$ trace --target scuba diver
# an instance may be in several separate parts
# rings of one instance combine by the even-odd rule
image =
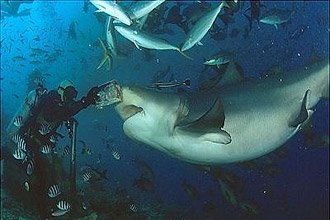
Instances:
[[[17,166],[24,167],[24,177],[20,179],[20,184],[24,187],[25,197],[29,197],[28,202],[31,201],[37,208],[40,219],[46,219],[50,217],[51,211],[56,205],[54,197],[60,198],[64,194],[61,194],[59,186],[64,186],[61,182],[62,174],[62,164],[60,156],[54,152],[56,142],[59,137],[63,138],[63,136],[55,131],[65,122],[70,133],[69,123],[74,115],[91,105],[95,105],[97,95],[100,90],[98,86],[90,89],[87,95],[76,101],[76,98],[78,93],[72,82],[68,80],[64,80],[59,86],[57,90],[52,90],[48,92],[40,82],[36,89],[29,93],[21,107],[7,129],[8,134],[17,145],[16,149],[12,155],[18,161]],[[10,175],[19,175],[17,173]]]

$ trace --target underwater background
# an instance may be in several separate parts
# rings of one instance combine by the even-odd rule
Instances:
[[[6,149],[5,129],[29,91],[33,89],[36,78],[41,77],[48,90],[56,89],[62,80],[68,79],[73,81],[78,91],[78,97],[84,96],[91,87],[99,85],[114,79],[121,85],[146,85],[156,81],[166,82],[174,79],[181,82],[188,78],[193,82],[188,90],[194,90],[204,79],[212,77],[212,69],[205,70],[203,63],[205,59],[222,49],[234,54],[235,60],[242,68],[245,77],[255,78],[301,68],[309,64],[329,57],[329,3],[325,1],[299,1],[295,2],[283,1],[277,2],[261,1],[261,15],[270,9],[279,8],[290,10],[295,12],[289,21],[278,27],[252,21],[252,29],[249,31],[249,19],[244,15],[249,15],[250,1],[240,2],[240,8],[232,17],[219,19],[214,22],[219,29],[217,33],[210,31],[202,40],[203,45],[195,46],[186,53],[194,59],[190,61],[174,51],[138,50],[133,44],[116,33],[119,47],[125,56],[114,59],[111,69],[104,67],[97,70],[103,52],[98,38],[106,40],[105,31],[106,14],[95,13],[96,7],[83,1],[35,1],[21,4],[18,13],[1,13],[1,147]],[[88,214],[97,213],[95,219],[277,219],[329,219],[329,145],[321,147],[307,141],[301,131],[278,150],[250,163],[223,165],[214,172],[178,160],[128,139],[122,131],[122,122],[111,106],[100,110],[92,106],[75,116],[79,123],[77,132],[78,146],[78,169],[87,164],[99,170],[107,170],[108,179],[96,185],[83,183],[78,171],[79,187],[86,191],[90,190]],[[185,33],[174,22],[165,23],[170,9],[177,6],[178,2],[166,1],[157,10],[147,31],[157,34],[177,46],[185,39]],[[2,219],[34,219],[32,211],[24,207],[6,191],[4,179],[1,192]],[[313,119],[314,134],[323,137],[329,135],[329,100],[322,100],[317,107]],[[198,13],[201,3],[186,1],[181,4],[181,12],[190,7],[192,13]],[[62,151],[69,142],[67,137],[59,142],[57,147]],[[138,179],[147,174],[149,182],[140,184]],[[64,169],[69,169],[69,157],[64,159]],[[86,146],[92,150],[90,154],[81,153]],[[219,175],[227,181],[226,185],[220,184]],[[116,197],[123,200],[128,202],[119,203],[113,202]],[[68,136],[64,126],[58,132]],[[120,159],[114,157],[113,151],[120,153]],[[219,2],[211,2],[212,7],[216,6]],[[121,2],[125,6],[132,2]]]

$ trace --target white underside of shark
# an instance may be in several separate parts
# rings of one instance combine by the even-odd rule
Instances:
[[[123,129],[126,135],[132,139],[146,144],[181,160],[196,164],[219,164],[245,161],[262,156],[278,148],[290,139],[303,125],[309,115],[313,112],[313,108],[321,98],[329,96],[329,62],[322,62],[301,70],[271,76],[267,78],[255,80],[249,80],[233,84],[202,94],[194,94],[188,97],[189,103],[186,96],[171,94],[166,94],[151,90],[133,87],[123,87],[122,92],[122,102],[116,106],[116,110],[124,120]]]

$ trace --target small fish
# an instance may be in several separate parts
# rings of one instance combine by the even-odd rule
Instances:
[[[150,88],[154,88],[159,89],[166,88],[170,88],[182,86],[190,86],[191,82],[190,79],[186,79],[185,81],[181,82],[174,82],[164,83],[160,82],[154,83],[150,85],[147,86]]]
[[[14,61],[23,61],[26,59],[22,56],[16,56],[11,59]]]
[[[28,182],[26,180],[23,184],[24,189],[28,192],[30,191],[30,187]]]
[[[61,192],[59,187],[56,183],[55,185],[50,186],[48,190],[48,195],[50,198],[54,198],[59,195],[61,194]]]
[[[50,146],[49,145],[45,145],[41,147],[41,152],[44,154],[50,154],[52,150]]]
[[[32,175],[34,168],[34,162],[32,159],[28,161],[28,166],[27,164],[26,172],[28,175]]]
[[[21,139],[22,141],[22,137],[18,134],[15,134],[12,138],[12,141],[17,144],[17,142],[18,144]]]
[[[63,200],[62,200],[58,202],[57,207],[61,210],[69,210],[71,207],[69,203]]]
[[[62,154],[63,156],[70,155],[71,154],[71,150],[69,146],[67,144],[64,149]]]
[[[37,85],[43,85],[44,81],[44,78],[42,77],[37,77],[32,81]]]
[[[55,143],[56,141],[56,139],[55,135],[51,135],[49,138],[50,142]]]
[[[67,213],[68,213],[69,210],[57,210],[53,212],[52,215],[52,216],[56,217],[61,216]]]
[[[23,117],[19,115],[15,117],[14,122],[13,122],[16,127],[21,127],[23,124]]]
[[[44,135],[48,134],[51,130],[51,126],[48,124],[42,124],[39,130],[39,133],[43,135]]]
[[[133,212],[137,212],[138,211],[136,205],[135,207],[135,203],[134,205],[133,203],[129,205],[129,209]]]
[[[17,148],[13,154],[14,158],[18,160],[22,160],[25,159],[26,155],[26,154],[23,150],[18,148],[18,150]]]
[[[113,150],[112,153],[113,157],[117,160],[120,160],[121,159],[121,155],[120,154],[118,151],[119,150]]]
[[[91,173],[89,172],[85,172],[82,176],[83,180],[86,182],[88,182],[92,177]]]
[[[18,142],[17,145],[18,148],[26,152],[26,144],[24,140],[24,139],[21,138]]]
[[[93,153],[91,149],[85,145],[82,149],[82,153],[81,151],[82,154],[92,155],[92,153]]]

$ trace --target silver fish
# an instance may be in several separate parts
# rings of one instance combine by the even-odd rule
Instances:
[[[44,135],[48,134],[51,130],[51,126],[48,124],[42,124],[39,130],[39,133],[43,135]]]
[[[70,209],[71,207],[69,203],[63,200],[62,200],[58,202],[57,207],[61,210],[66,210],[66,211]]]
[[[295,12],[294,10],[280,9],[275,8],[268,11],[261,17],[260,22],[265,24],[274,25],[276,29],[278,29],[278,25],[288,22],[292,17]]]
[[[19,115],[15,117],[14,122],[13,122],[16,127],[21,127],[23,124],[23,117]]]
[[[18,148],[18,150],[17,148],[13,154],[14,158],[18,160],[21,160],[25,159],[26,155],[26,154],[22,149]]]
[[[52,149],[49,145],[45,144],[47,145],[43,145],[41,148],[41,152],[44,154],[50,154],[52,150]]]
[[[119,150],[113,150],[112,153],[113,157],[117,160],[120,160],[121,159],[121,155],[120,154],[118,151]]]
[[[192,28],[189,32],[187,38],[183,44],[182,48],[181,46],[181,51],[185,51],[191,48],[198,43],[200,43],[201,39],[205,36],[211,27],[220,12],[223,7],[227,5],[223,0],[220,5],[217,8],[213,9],[201,17]]]
[[[103,12],[109,15],[115,19],[129,26],[130,24],[131,26],[132,22],[130,18],[127,14],[121,7],[121,6],[114,1],[93,0],[92,0],[90,1],[98,10],[95,12]]]
[[[143,17],[148,14],[157,7],[165,1],[166,0],[156,0],[152,1],[136,1],[129,9],[131,13],[130,14],[131,19],[135,20]]]
[[[148,48],[146,49],[165,50],[173,50],[177,51],[182,55],[189,59],[193,59],[187,55],[183,53],[182,52],[179,48],[169,43],[167,40],[150,35],[142,31],[134,29],[129,27],[119,26],[115,26],[115,29],[125,38],[134,43],[137,48],[142,49],[139,47]]]
[[[28,175],[32,175],[34,168],[34,162],[31,158],[31,160],[29,160],[27,165],[26,172]]]
[[[55,185],[50,186],[48,190],[48,195],[50,198],[54,198],[61,194],[61,192],[59,187],[56,183]]]
[[[69,210],[57,210],[53,212],[52,215],[52,216],[56,217],[61,216],[69,212]]]
[[[18,148],[26,152],[26,144],[24,140],[24,139],[21,138],[18,142],[17,145]]]

